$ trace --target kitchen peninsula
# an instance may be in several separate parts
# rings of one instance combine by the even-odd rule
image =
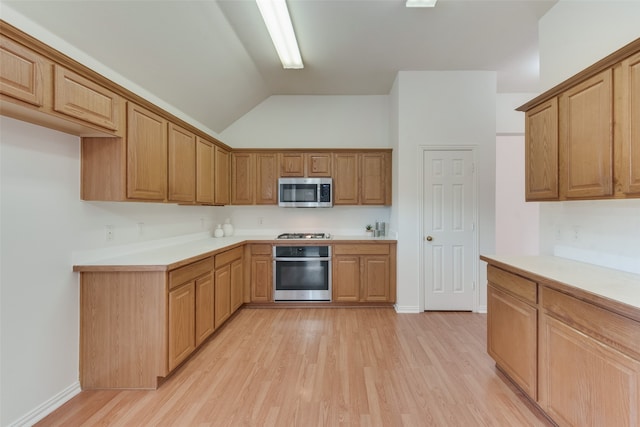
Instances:
[[[633,426],[640,425],[640,402],[637,397],[640,386],[640,275],[615,270],[552,256],[481,256],[488,264],[488,303],[487,348],[496,365],[537,405],[559,425],[602,425]]]
[[[272,294],[272,246],[284,244],[272,236],[234,236],[221,238],[205,238],[74,266],[74,271],[80,272],[80,381],[83,389],[122,388],[156,389],[160,381],[178,367],[244,304],[283,307],[290,303],[274,302]],[[396,240],[385,238],[368,238],[361,236],[335,236],[324,242],[333,248],[335,267],[332,272],[332,302],[310,302],[306,304],[330,306],[359,305],[392,306],[396,296]],[[310,241],[296,241],[298,245],[310,245]]]

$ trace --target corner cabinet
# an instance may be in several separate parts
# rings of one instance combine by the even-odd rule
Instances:
[[[332,301],[337,302],[370,302],[392,303],[396,301],[396,244],[382,241],[374,243],[337,243],[333,245],[332,274]]]
[[[517,109],[526,113],[525,129],[526,201],[601,199],[640,197],[640,111],[640,38],[631,43]]]

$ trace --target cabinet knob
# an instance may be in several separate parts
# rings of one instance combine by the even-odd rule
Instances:
[[[426,236],[425,240],[430,242],[431,241],[433,240],[433,237],[431,236]]]

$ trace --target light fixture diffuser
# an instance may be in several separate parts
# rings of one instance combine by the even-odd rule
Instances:
[[[434,7],[437,1],[438,0],[407,0],[406,3],[406,7]]]
[[[292,24],[285,0],[256,0],[259,9],[283,66],[286,69],[301,69],[304,67]]]

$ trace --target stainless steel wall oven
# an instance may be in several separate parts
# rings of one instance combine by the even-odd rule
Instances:
[[[302,245],[298,246],[273,246],[273,269],[274,301],[331,301],[331,247],[327,245]]]

